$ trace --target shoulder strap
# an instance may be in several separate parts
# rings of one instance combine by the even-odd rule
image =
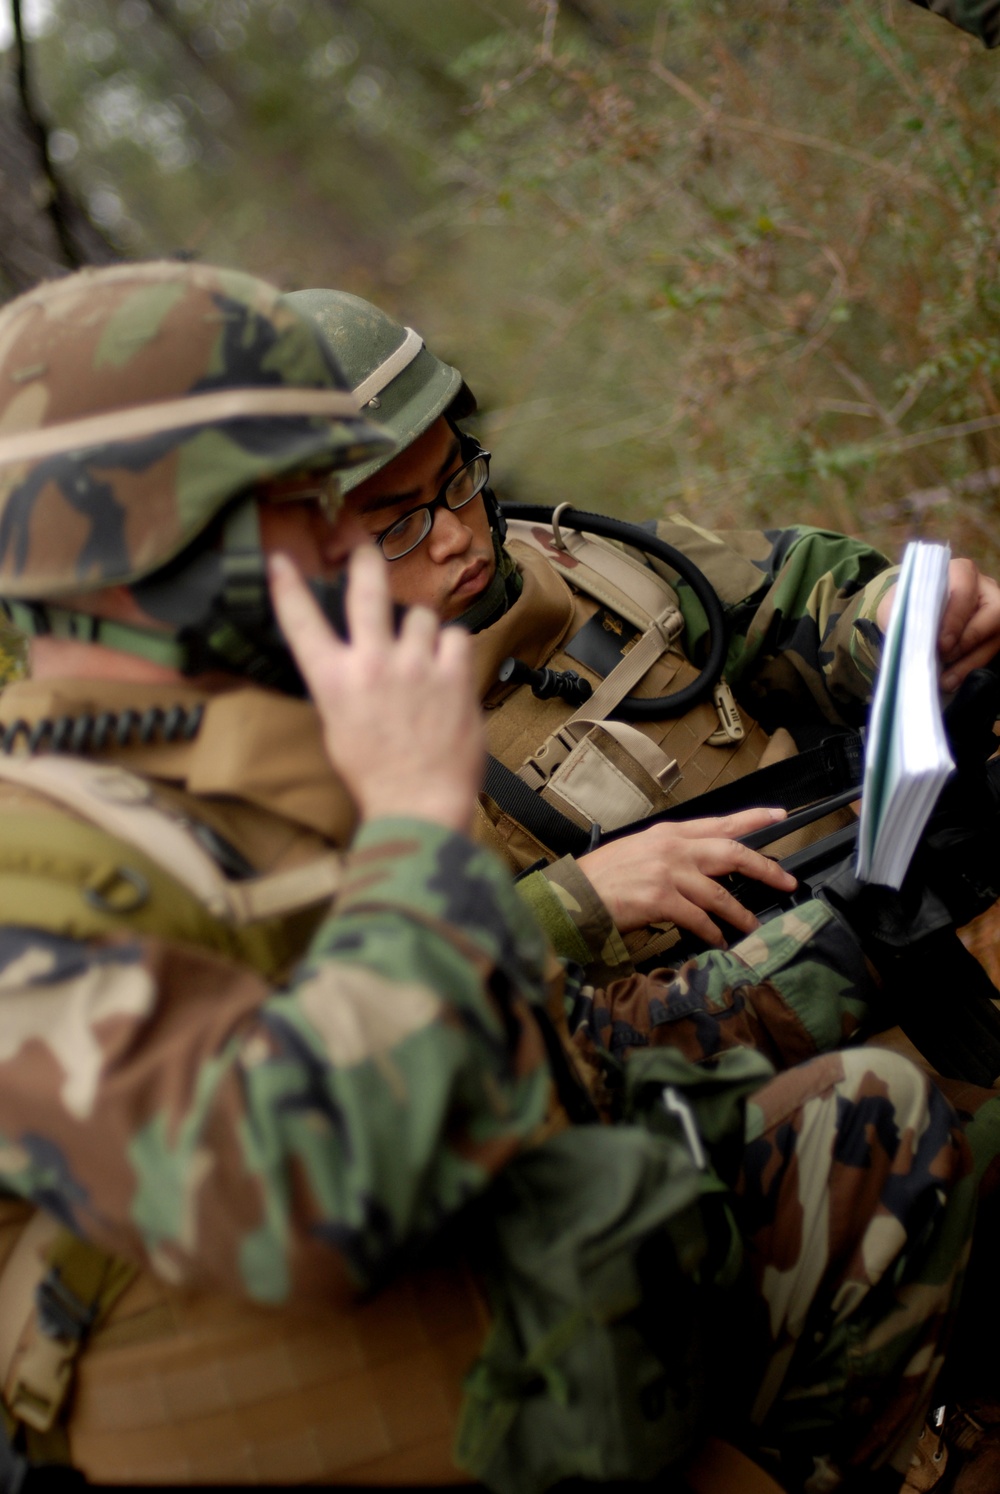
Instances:
[[[522,520],[508,519],[508,537],[520,541],[544,556],[576,589],[611,608],[634,626],[644,631],[669,608],[677,610],[677,597],[672,587],[652,569],[609,542],[577,531],[558,529],[559,508],[554,511],[552,528]]]
[[[229,880],[199,841],[191,826],[153,803],[150,783],[120,767],[57,756],[23,759],[0,756],[0,780],[26,787],[65,806],[93,824],[138,849],[191,892],[211,914],[237,928],[297,911],[333,897],[342,885],[343,856],[332,852],[301,867],[242,881]]]

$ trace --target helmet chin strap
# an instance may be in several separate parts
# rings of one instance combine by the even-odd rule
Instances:
[[[157,628],[98,617],[53,603],[8,600],[3,604],[16,627],[32,636],[49,635],[108,646],[191,676],[220,669],[299,698],[308,693],[271,608],[256,502],[252,499],[236,505],[223,520],[219,548],[199,547],[184,553],[150,577],[131,584],[130,589],[141,609],[165,627]],[[343,630],[342,580],[331,583],[313,580],[309,584],[320,607],[335,628]]]
[[[502,544],[507,532],[507,524],[492,490],[485,487],[483,496],[490,525],[496,566],[492,582],[455,621],[473,634],[495,623],[520,596],[523,584],[521,576],[512,557]]]

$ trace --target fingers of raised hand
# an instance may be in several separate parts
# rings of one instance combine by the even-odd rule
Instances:
[[[272,604],[283,634],[309,687],[313,692],[325,662],[338,657],[342,648],[316,601],[294,564],[288,557],[280,554],[269,557],[268,568]]]
[[[381,648],[392,639],[392,613],[386,563],[374,546],[364,545],[353,552],[349,563],[345,610],[352,644],[362,651]]]
[[[408,608],[401,625],[398,645],[400,657],[406,662],[429,661],[436,652],[440,627],[436,616],[430,609],[419,606]]]

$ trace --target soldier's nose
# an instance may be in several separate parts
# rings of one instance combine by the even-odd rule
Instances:
[[[434,560],[438,561],[463,552],[467,549],[472,539],[472,531],[463,521],[461,515],[443,507],[435,511],[431,531],[427,541],[429,552]]]

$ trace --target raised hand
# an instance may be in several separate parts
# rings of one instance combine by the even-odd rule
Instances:
[[[327,754],[355,799],[363,819],[394,815],[415,816],[462,831],[469,828],[483,767],[484,737],[473,678],[470,636],[459,628],[442,628],[431,611],[416,606],[406,613],[398,638],[394,636],[385,564],[374,549],[366,546],[352,555],[345,606],[350,635],[348,644],[336,637],[293,563],[281,554],[269,558],[271,594],[276,616],[321,717]]]

